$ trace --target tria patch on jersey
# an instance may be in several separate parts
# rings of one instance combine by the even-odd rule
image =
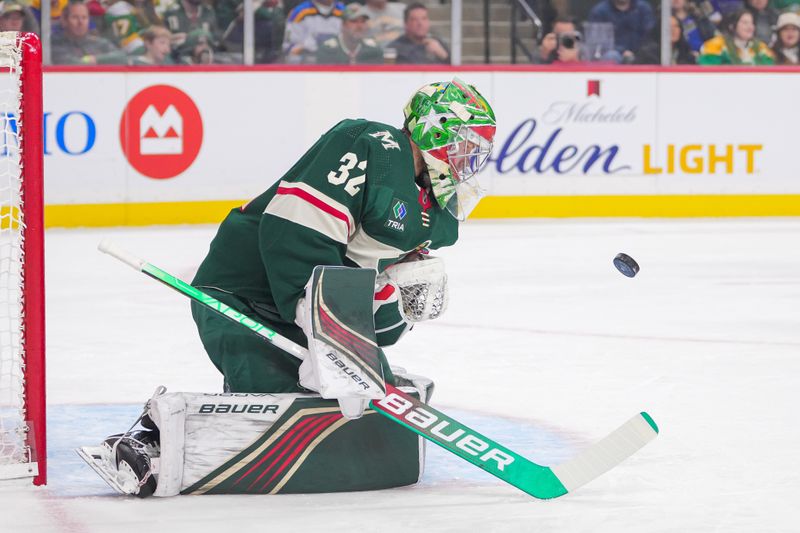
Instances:
[[[368,135],[374,138],[380,139],[382,143],[382,147],[386,150],[393,149],[400,150],[399,144],[394,140],[392,134],[388,131],[379,131]]]
[[[391,205],[389,217],[384,225],[389,228],[399,231],[404,231],[404,220],[408,213],[408,209],[405,203],[401,200],[394,198]]]

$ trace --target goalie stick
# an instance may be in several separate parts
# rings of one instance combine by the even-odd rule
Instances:
[[[423,403],[387,383],[385,397],[380,400],[373,400],[370,405],[377,412],[513,486],[538,499],[550,499],[564,495],[591,481],[628,458],[658,435],[658,427],[645,411],[636,415],[606,437],[565,463],[550,467],[537,464],[516,453],[441,412]],[[308,355],[307,350],[253,319],[239,312],[170,274],[104,240],[98,247],[100,251],[110,255],[185,295],[197,302],[246,327],[259,336],[302,360]]]

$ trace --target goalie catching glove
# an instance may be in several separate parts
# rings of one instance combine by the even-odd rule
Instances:
[[[309,355],[302,363],[299,370],[299,384],[308,389],[316,391],[324,398],[338,400],[343,415],[350,419],[359,418],[371,400],[384,398],[385,390],[381,351],[377,344],[372,312],[373,291],[375,283],[375,271],[370,269],[318,266],[314,270],[306,288],[305,296],[298,301],[295,322],[301,327],[307,338]]]
[[[415,253],[409,255],[401,262],[390,266],[376,278],[379,286],[389,283],[395,286],[400,295],[402,314],[406,321],[412,323],[435,319],[441,316],[447,308],[449,297],[444,262],[441,258]]]

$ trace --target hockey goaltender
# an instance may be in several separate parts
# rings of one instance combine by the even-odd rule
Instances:
[[[457,79],[425,85],[413,94],[404,109],[403,129],[374,121],[346,119],[333,126],[273,185],[248,203],[231,211],[222,223],[191,285],[239,312],[260,322],[309,351],[303,362],[206,306],[192,301],[192,314],[209,358],[224,377],[223,393],[169,393],[161,386],[147,403],[142,415],[127,432],[107,437],[100,445],[82,447],[77,452],[117,491],[142,497],[198,493],[306,493],[380,489],[417,483],[424,467],[424,449],[420,437],[367,408],[370,401],[385,398],[387,383],[427,403],[433,389],[432,381],[389,366],[381,347],[392,345],[417,322],[438,318],[447,308],[447,284],[443,261],[428,252],[457,242],[458,227],[485,193],[476,180],[492,149],[496,126],[493,109],[475,87]]]

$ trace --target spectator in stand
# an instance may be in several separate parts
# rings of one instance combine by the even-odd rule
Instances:
[[[113,3],[105,10],[104,23],[106,30],[106,37],[127,53],[135,55],[141,54],[145,52],[145,45],[140,33],[142,26],[141,21],[143,20],[138,11],[132,4],[125,0],[118,0]]]
[[[562,33],[557,34],[557,46],[555,52],[555,58],[552,64],[557,65],[574,65],[582,62],[581,55],[581,48],[582,36],[578,31],[572,31],[574,32]]]
[[[615,50],[604,59],[616,62],[629,63],[634,62],[636,53],[651,33],[656,21],[652,8],[646,0],[602,0],[591,9],[587,20],[591,22],[600,22],[611,23],[614,28],[614,34]]]
[[[670,18],[671,57],[671,65],[684,65],[696,63],[696,55],[686,40],[681,22],[674,14]]]
[[[50,7],[51,29],[52,35],[55,35],[61,31],[60,21],[63,10],[70,0],[50,0]],[[30,0],[29,5],[38,25],[41,27],[41,0]]]
[[[89,25],[90,33],[97,35],[101,33],[104,27],[104,22],[106,6],[105,2],[101,3],[101,0],[79,0],[86,4],[89,10],[90,21]]]
[[[213,47],[217,46],[219,34],[216,15],[213,9],[201,0],[179,0],[164,12],[163,19],[166,26],[173,35],[175,40],[180,43],[183,39],[188,38],[189,33],[200,29],[211,36],[209,44]]]
[[[685,39],[680,21],[675,15],[671,15],[670,21],[671,57],[670,64],[674,65],[679,64],[696,64],[696,56]],[[636,59],[636,64],[661,64],[660,49],[660,27],[656,26],[653,30],[651,38],[641,47]]]
[[[205,65],[215,63],[214,36],[210,33],[201,28],[189,31],[184,41],[178,47],[175,53],[177,56],[180,64],[189,65]]]
[[[127,0],[134,5],[142,27],[146,28],[150,26],[163,26],[163,21],[162,16],[167,9],[172,7],[172,4],[164,0]]]
[[[800,64],[800,15],[793,12],[785,12],[779,16],[776,28],[776,39],[772,49],[775,56],[775,63],[781,65],[795,65]]]
[[[732,13],[725,20],[723,26],[723,34],[709,40],[703,45],[697,64],[706,65],[773,65],[774,61],[772,52],[766,44],[755,37],[755,27],[752,14],[743,9]]]
[[[131,57],[130,65],[137,66],[172,65],[176,64],[171,55],[171,42],[172,36],[170,31],[162,26],[151,26],[142,32],[141,36],[144,43],[145,53]]]
[[[347,5],[343,13],[340,36],[331,38],[323,42],[318,51],[316,59],[318,64],[377,64],[383,62],[383,51],[372,38],[365,38],[368,30],[368,21],[369,17],[363,5],[356,3],[352,3]]]
[[[91,33],[97,33],[102,26],[104,12],[104,8],[99,0],[88,0],[81,2],[86,5],[89,10],[89,28]],[[50,6],[51,28],[52,35],[56,35],[61,29],[60,22],[63,11],[71,0],[50,0]],[[38,25],[41,25],[41,0],[29,0],[29,5]]]
[[[332,0],[306,0],[295,7],[290,13],[287,20],[283,47],[286,63],[315,63],[317,51],[320,43],[340,34],[344,3]]]
[[[399,64],[447,64],[450,60],[450,53],[444,42],[430,34],[430,22],[427,7],[419,3],[412,3],[404,10],[404,34],[386,46],[397,51],[396,62]]]
[[[380,47],[384,47],[390,42],[395,40],[403,34],[405,4],[398,2],[383,0],[366,0],[365,11],[369,16],[367,37],[374,39]]]
[[[682,30],[683,37],[693,52],[698,53],[703,43],[716,35],[716,26],[710,19],[700,6],[692,0],[672,0],[671,4],[672,8],[672,13],[677,19]]]
[[[15,2],[11,2],[5,1],[0,7],[0,31],[8,31],[21,32],[25,21],[24,9],[23,6]]]
[[[34,15],[28,7],[13,0],[7,0],[0,4],[0,31],[10,31],[19,32],[30,31],[36,33],[40,33],[38,24]]]
[[[61,17],[61,25],[62,31],[52,39],[52,58],[54,64],[81,65],[110,64],[123,64],[127,63],[126,55],[111,42],[102,37],[91,35],[89,31],[89,10],[85,3],[79,2],[71,2],[63,9]]]
[[[727,17],[734,12],[745,8],[745,0],[702,0],[701,5],[708,14],[711,21],[715,23],[718,26],[722,24],[726,17]]]
[[[745,8],[752,14],[755,26],[755,37],[768,44],[772,42],[773,36],[773,30],[777,22],[778,16],[778,12],[769,5],[769,0],[746,0],[746,4]]]
[[[286,16],[279,0],[255,0],[255,10],[254,14],[255,62],[260,63],[267,63],[274,62],[280,56],[286,22]],[[221,39],[227,50],[234,51],[243,51],[244,34],[244,0],[218,0],[216,4],[216,12],[222,33]]]
[[[553,23],[552,31],[546,34],[542,39],[537,51],[534,55],[533,62],[537,64],[549,64],[554,62],[557,58],[557,51],[559,43],[558,39],[558,35],[578,34],[578,28],[576,20],[572,17],[566,16],[557,16]]]

